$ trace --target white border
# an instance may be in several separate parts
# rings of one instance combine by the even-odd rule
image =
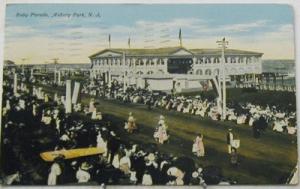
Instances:
[[[295,43],[296,76],[296,85],[297,93],[296,91],[297,101],[297,124],[299,129],[300,123],[300,112],[299,114],[300,106],[299,94],[300,84],[300,76],[298,73],[300,70],[299,62],[300,64],[300,52],[298,49],[300,46],[300,2],[299,0],[150,0],[152,1],[146,0],[4,0],[0,0],[0,65],[0,86],[2,86],[2,75],[4,48],[4,30],[5,6],[6,4],[35,3],[73,3],[86,4],[99,3],[122,4],[134,3],[143,4],[190,4],[194,3],[209,4],[230,4],[234,3],[243,4],[287,4],[293,7],[294,11]],[[208,188],[247,188],[245,189],[254,188],[280,188],[284,189],[289,188],[299,188],[299,183],[298,186],[284,186],[286,185],[278,186],[208,186]],[[120,188],[137,188],[141,189],[156,188],[165,188],[161,186],[153,186],[149,187],[139,186],[108,186],[107,188],[111,189]],[[95,188],[100,188],[100,186],[75,186],[61,186],[56,188],[74,188],[78,189]],[[8,187],[12,189],[15,188],[21,188],[19,189],[28,188],[50,188],[46,186],[26,187],[20,186],[22,187]],[[200,186],[194,187],[185,186],[183,187],[175,187],[178,188],[201,188]],[[2,87],[0,87],[0,99],[2,99]],[[300,152],[299,142],[298,143],[298,163],[299,161],[299,150]],[[298,130],[298,140],[300,142],[299,132]],[[2,103],[2,100],[0,100],[0,108]]]

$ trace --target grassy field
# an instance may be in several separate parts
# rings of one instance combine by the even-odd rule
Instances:
[[[297,160],[297,137],[271,131],[270,129],[263,133],[260,139],[254,139],[252,136],[252,129],[246,125],[237,125],[229,121],[221,122],[211,120],[207,118],[202,118],[195,116],[155,108],[149,111],[144,105],[136,104],[126,104],[113,100],[96,99],[99,103],[97,109],[103,113],[105,118],[111,120],[111,125],[122,138],[127,141],[133,141],[140,144],[154,143],[153,134],[158,121],[159,115],[163,114],[169,127],[168,130],[171,137],[169,143],[158,146],[159,151],[180,156],[184,155],[192,157],[194,160],[203,166],[214,165],[221,167],[225,177],[235,179],[240,184],[283,184],[296,164]],[[227,154],[226,135],[228,128],[233,128],[234,137],[241,139],[241,146],[238,151],[239,155],[240,165],[236,168],[231,167],[229,163],[229,155]],[[201,158],[195,157],[191,152],[193,141],[197,132],[201,132],[204,136],[204,142],[206,153],[205,157]],[[128,117],[128,112],[132,112],[137,120],[137,124],[140,130],[139,133],[128,135],[123,128],[124,122]],[[45,91],[50,93],[57,92],[63,94],[65,88],[51,88],[47,87]],[[89,97],[82,95],[80,101],[86,105],[89,101]]]

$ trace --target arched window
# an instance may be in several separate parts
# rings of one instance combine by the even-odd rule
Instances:
[[[202,69],[198,69],[197,71],[196,69],[196,75],[203,75],[203,73]]]
[[[205,58],[205,64],[210,63],[211,63],[210,60],[210,58]]]
[[[241,57],[238,58],[238,63],[243,63],[243,58]]]
[[[140,61],[141,60],[137,59],[135,65],[138,66],[140,65]]]
[[[144,65],[144,61],[142,59],[140,62],[141,67],[142,66]]]
[[[220,72],[218,68],[214,70],[214,75],[219,75],[219,71]]]
[[[146,66],[149,66],[150,64],[150,60],[148,58],[146,61]]]
[[[143,72],[141,71],[136,72],[137,75],[143,75]]]
[[[214,63],[220,63],[220,61],[218,57],[215,57],[214,60],[213,64]]]
[[[205,71],[205,75],[211,75],[212,73],[213,72],[209,69],[208,69],[206,70]]]
[[[231,63],[236,63],[236,61],[235,57],[231,57]]]

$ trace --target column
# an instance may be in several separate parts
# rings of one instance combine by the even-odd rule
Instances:
[[[163,58],[164,65],[163,66],[164,72],[166,75],[167,71],[168,59],[168,58]]]
[[[72,111],[71,95],[71,80],[67,80],[66,83],[66,92],[65,107],[65,112],[67,113],[71,113]]]
[[[62,84],[61,83],[61,73],[62,72],[58,71],[58,85]]]
[[[14,81],[13,92],[15,96],[17,93],[17,75],[18,74],[14,73]]]
[[[55,68],[54,73],[54,83],[57,83],[57,76],[55,75],[57,75],[56,71],[57,72]]]
[[[72,100],[72,104],[75,104],[73,105],[77,104],[77,102],[79,94],[80,90],[79,92],[80,87],[80,83],[79,82],[75,82],[75,84],[73,92]]]

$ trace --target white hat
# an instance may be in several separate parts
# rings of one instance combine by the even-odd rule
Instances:
[[[110,132],[110,133],[112,136],[116,136],[115,132],[113,131]]]
[[[155,157],[153,153],[151,153],[147,156],[148,160],[153,161],[155,160]]]
[[[197,178],[199,175],[200,174],[196,171],[195,170],[192,174],[193,179],[194,178]]]
[[[80,167],[82,170],[87,170],[91,168],[92,166],[87,163],[88,162],[83,162]]]

